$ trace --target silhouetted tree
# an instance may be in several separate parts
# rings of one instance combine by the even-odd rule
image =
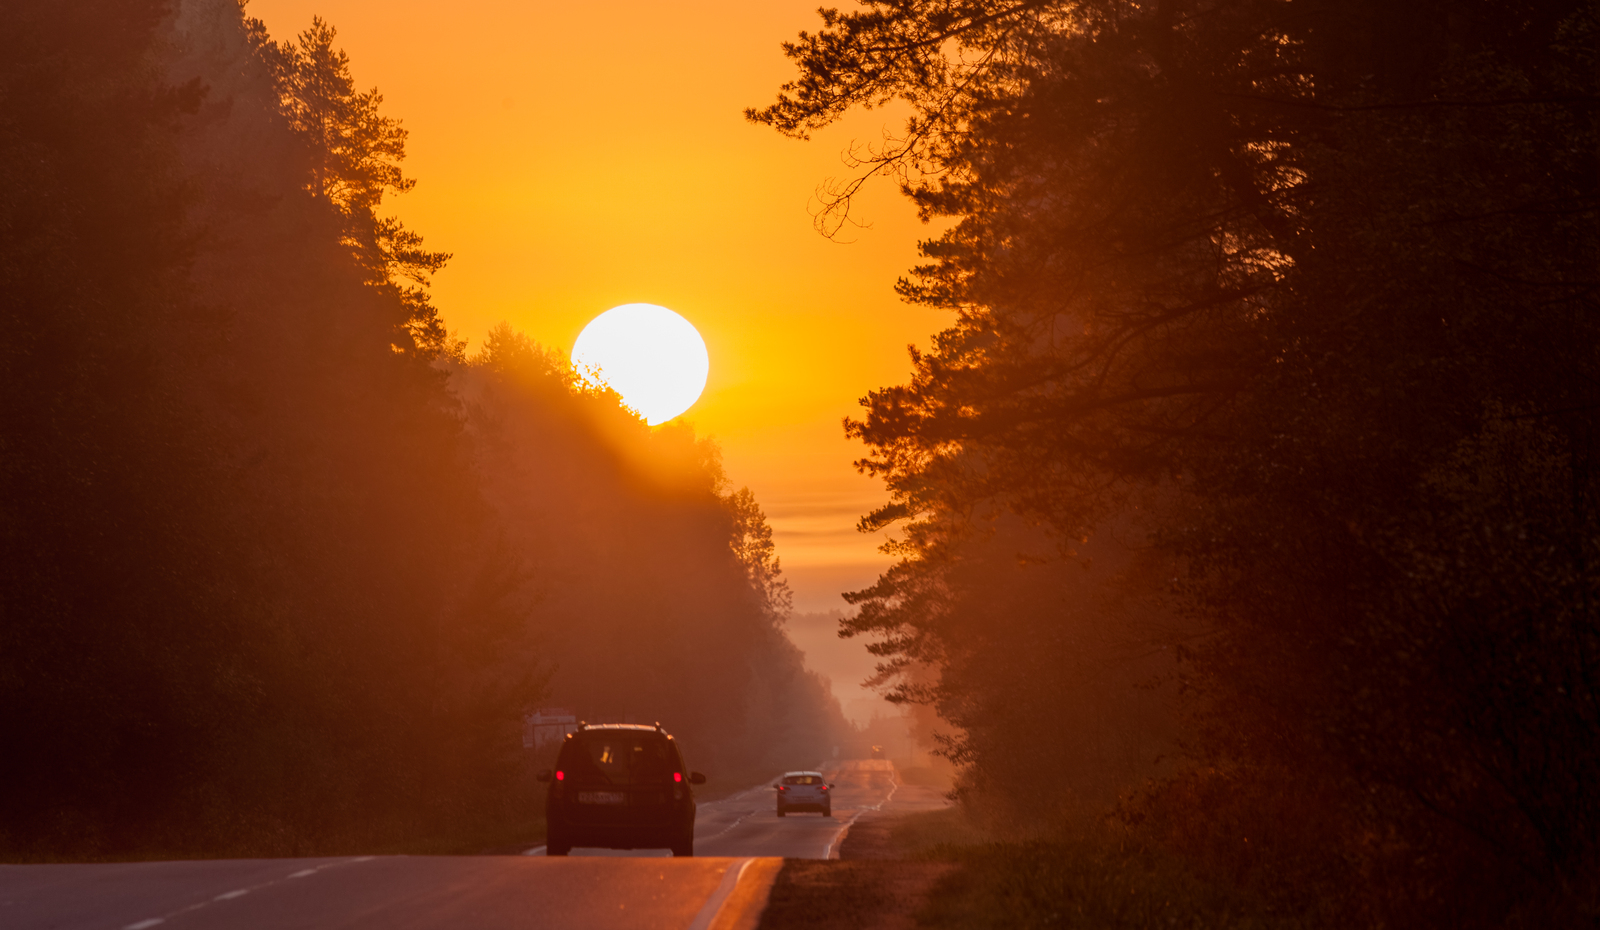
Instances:
[[[0,5],[0,25],[17,45],[0,67],[0,478],[0,852],[9,858],[291,853],[398,847],[468,850],[523,838],[538,816],[519,719],[553,694],[619,695],[672,723],[701,757],[737,771],[816,751],[829,734],[756,728],[751,709],[779,701],[825,728],[834,722],[733,547],[738,536],[710,446],[686,430],[649,430],[610,393],[577,391],[565,361],[504,330],[471,367],[419,290],[445,257],[377,211],[383,196],[411,186],[397,169],[405,136],[375,93],[357,94],[331,29],[319,21],[293,46],[279,46],[232,1],[23,3]]]
[[[733,550],[736,558],[744,568],[751,585],[761,596],[765,611],[777,622],[781,622],[792,609],[792,593],[782,576],[781,561],[777,555],[771,529],[759,504],[747,486],[723,495],[722,499],[733,519]]]
[[[378,113],[383,99],[376,89],[356,91],[347,54],[333,46],[337,31],[317,16],[293,43],[272,44],[258,25],[253,32],[262,54],[272,67],[288,124],[305,140],[312,153],[311,175],[306,188],[334,205],[345,219],[347,243],[356,253],[375,285],[397,288],[409,315],[404,328],[416,348],[431,356],[446,349],[447,334],[426,294],[432,275],[444,267],[451,255],[423,249],[423,238],[393,217],[379,217],[378,210],[385,195],[409,192],[417,183],[401,173],[407,135],[399,120]]]
[[[1497,921],[1511,906],[1592,907],[1600,812],[1587,786],[1600,778],[1600,630],[1594,611],[1594,290],[1596,260],[1595,11],[1590,4],[1436,2],[1403,10],[1326,2],[882,3],[823,13],[824,29],[785,46],[801,73],[757,119],[799,137],[853,109],[903,98],[914,110],[901,138],[865,158],[863,171],[895,171],[925,217],[957,217],[900,291],[910,299],[950,309],[956,320],[913,360],[910,383],[873,392],[849,431],[872,449],[861,468],[886,478],[892,501],[864,521],[871,528],[906,520],[902,563],[857,599],[864,611],[849,629],[888,634],[885,655],[946,663],[944,651],[977,634],[982,611],[934,620],[974,588],[962,561],[985,520],[1010,512],[1052,529],[1063,558],[1085,557],[1113,527],[1130,528],[1171,561],[1171,605],[1190,623],[1185,678],[1203,694],[1195,748],[1266,794],[1292,783],[1337,809],[1259,869],[1326,848],[1317,880],[1363,921]],[[1017,651],[1048,641],[1064,614],[1044,611],[1006,642]],[[1009,687],[1000,673],[955,681],[979,701]],[[1361,897],[1344,869],[1384,877]],[[824,216],[846,216],[849,186]]]
[[[514,544],[528,559],[553,662],[552,700],[585,715],[666,721],[703,768],[760,780],[776,769],[816,763],[847,727],[839,707],[780,629],[787,593],[760,507],[747,490],[728,495],[716,448],[676,427],[650,429],[608,389],[591,389],[563,359],[502,324],[451,378],[467,403],[487,494]]]
[[[244,580],[228,554],[250,544],[230,518],[228,440],[193,399],[213,369],[207,355],[220,347],[221,315],[187,284],[196,244],[184,221],[189,192],[175,154],[176,127],[206,96],[199,82],[165,83],[146,57],[167,13],[162,3],[91,5],[20,2],[0,8],[0,26],[16,45],[0,67],[0,314],[0,448],[0,519],[5,547],[0,559],[0,767],[0,835],[96,845],[155,841],[191,825],[210,800],[184,776],[214,772],[234,718],[250,713],[258,701],[257,644],[234,598]]]

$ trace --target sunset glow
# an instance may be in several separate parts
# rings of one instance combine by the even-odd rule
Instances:
[[[838,592],[870,585],[891,560],[876,550],[883,538],[856,532],[858,518],[884,502],[882,486],[851,467],[864,450],[843,436],[841,418],[860,414],[857,398],[906,376],[906,344],[923,341],[947,321],[940,314],[902,303],[892,290],[896,275],[917,262],[916,240],[932,235],[890,180],[867,185],[853,218],[863,223],[831,241],[812,228],[818,185],[854,174],[840,159],[854,144],[877,143],[900,116],[894,105],[851,117],[802,145],[742,119],[743,108],[764,105],[793,70],[778,45],[816,22],[814,0],[777,0],[755,4],[716,0],[670,5],[627,0],[611,5],[533,4],[483,0],[444,5],[416,0],[251,0],[247,9],[279,40],[290,39],[319,14],[338,30],[337,45],[349,53],[358,87],[375,87],[409,132],[405,170],[418,186],[383,206],[454,256],[431,288],[444,321],[473,348],[502,320],[551,348],[565,351],[599,310],[640,298],[688,312],[715,360],[702,395],[686,416],[698,434],[716,438],[730,481],[752,488],[770,519],[800,609],[844,608]]]
[[[672,310],[652,304],[638,303],[617,306],[592,320],[579,335],[572,350],[572,363],[587,381],[611,387],[652,426],[678,417],[692,406],[704,390],[709,370],[709,358],[704,341],[690,322]]]

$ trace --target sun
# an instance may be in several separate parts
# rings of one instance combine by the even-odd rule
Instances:
[[[709,357],[703,338],[688,320],[666,307],[643,303],[616,306],[593,319],[581,332],[572,349],[572,363],[587,383],[609,385],[652,426],[671,420],[691,407],[702,394],[709,373]]]

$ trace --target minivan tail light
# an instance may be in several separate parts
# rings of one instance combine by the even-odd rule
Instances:
[[[555,773],[555,779],[558,781],[564,781],[564,772],[558,769]]]
[[[680,783],[684,780],[681,772],[673,772],[674,783]]]

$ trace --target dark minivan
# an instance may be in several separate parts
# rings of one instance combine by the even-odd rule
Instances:
[[[705,782],[704,775],[687,770],[675,741],[659,724],[653,727],[628,724],[580,725],[575,732],[568,734],[560,750],[554,772],[540,771],[539,780],[551,783],[547,797],[547,856],[565,856],[575,846],[625,849],[670,848],[675,856],[693,856],[695,807],[691,785]]]

